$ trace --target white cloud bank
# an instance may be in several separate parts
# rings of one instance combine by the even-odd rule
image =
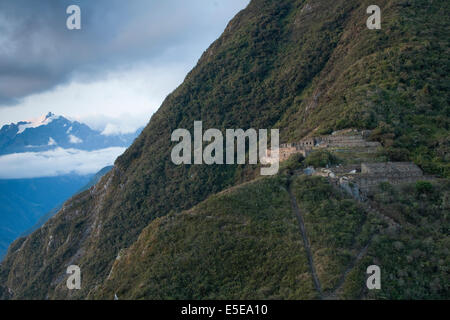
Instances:
[[[73,135],[69,135],[69,139],[70,143],[74,144],[78,144],[83,142],[83,140]]]
[[[66,149],[58,148],[54,150],[43,152],[35,152],[19,153],[2,156],[0,156],[0,179],[12,179],[31,178],[55,176],[72,173],[76,173],[82,175],[95,173],[104,167],[113,164],[116,158],[124,152],[126,148],[118,147],[109,148],[92,151],[86,151],[75,149]]]
[[[140,127],[145,126],[154,112],[158,109],[165,97],[181,83],[190,68],[190,64],[169,64],[161,66],[140,65],[131,66],[127,69],[114,70],[103,76],[91,80],[81,75],[73,80],[70,84],[65,84],[57,87],[50,91],[35,94],[22,99],[21,103],[17,105],[0,107],[0,127],[5,124],[21,121],[30,118],[36,118],[50,111],[63,116],[71,120],[76,120],[86,124],[95,130],[104,131],[109,123],[115,128],[113,133],[111,127],[107,130],[108,134],[133,132]]]

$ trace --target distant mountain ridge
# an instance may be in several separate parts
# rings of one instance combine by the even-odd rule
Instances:
[[[15,157],[9,162],[3,162],[1,169],[5,172],[13,172],[12,177],[2,175],[0,181],[0,260],[7,250],[9,244],[21,235],[39,227],[54,214],[62,203],[75,194],[87,189],[98,181],[111,167],[103,168],[96,176],[95,173],[100,167],[89,173],[81,173],[68,165],[64,167],[71,170],[48,175],[41,170],[34,170],[41,175],[30,176],[19,176],[9,165],[19,160]],[[74,149],[88,152],[111,148],[123,149],[129,146],[142,130],[141,128],[132,133],[126,134],[106,135],[99,131],[93,130],[87,125],[50,112],[35,120],[23,121],[3,126],[0,130],[0,158],[5,158],[12,154],[39,153],[55,150],[69,149],[66,158],[75,157]],[[107,152],[105,164],[114,162],[114,156]],[[80,158],[78,162],[87,162],[91,160]],[[57,158],[53,158],[48,161],[61,161]],[[27,161],[31,165],[35,164],[32,159]],[[57,166],[58,163],[52,162],[51,165]]]
[[[71,121],[64,117],[49,113],[34,121],[22,121],[3,126],[0,130],[0,155],[15,153],[34,152],[39,152],[52,150],[58,148],[62,148],[67,149],[72,148],[89,151],[112,147],[126,147],[130,145],[142,129],[141,128],[132,133],[112,135],[104,135],[102,132],[94,130],[85,124],[75,121]]]
[[[25,179],[13,179],[9,180],[0,179],[0,260],[7,250],[10,243],[19,237],[21,233],[30,228],[45,214],[59,204],[66,200],[90,181],[93,175],[80,176],[80,175],[71,174],[62,176],[41,178]]]

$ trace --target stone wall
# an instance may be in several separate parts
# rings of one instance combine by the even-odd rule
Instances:
[[[317,142],[316,143],[316,138],[307,138],[303,139],[297,143],[297,146],[299,146],[311,148],[315,146]]]
[[[331,135],[320,137],[311,137],[305,138],[297,142],[281,144],[279,150],[279,155],[280,161],[284,161],[294,154],[300,154],[305,157],[316,148],[326,148],[330,147],[345,148],[375,148],[382,145],[378,142],[372,142],[364,140],[370,135],[370,131],[363,131],[359,132],[354,129],[348,129],[342,131],[336,132]],[[267,154],[270,158],[270,149]]]
[[[414,183],[420,180],[429,180],[429,178],[424,176],[422,171],[418,166],[411,162],[387,162],[383,163],[361,163],[361,174],[354,177],[354,182],[358,184],[359,188],[363,191],[368,191],[373,188],[378,186],[380,183],[387,182],[394,185],[409,183]]]
[[[351,148],[355,147],[372,148],[381,146],[382,145],[378,142],[366,141],[361,133],[356,135],[339,135],[322,137],[319,143],[324,147],[349,147]]]
[[[335,176],[335,180],[339,179],[339,183],[342,187],[342,184],[356,185],[358,189],[362,192],[362,197],[370,191],[379,186],[379,184],[387,182],[393,185],[397,185],[409,183],[414,183],[423,180],[433,180],[433,178],[428,176],[424,176],[422,171],[418,166],[411,162],[385,162],[381,163],[363,163],[359,165],[353,165],[339,166],[328,169],[325,171],[331,171],[332,174],[328,173],[323,176],[331,177]],[[352,188],[353,191],[357,189]]]
[[[304,157],[306,157],[312,150],[311,148],[307,148],[291,143],[287,144],[284,144],[280,145],[279,152],[279,161],[282,162],[287,160],[291,156],[294,154],[300,154]],[[271,150],[267,150],[267,157],[271,158]]]
[[[371,175],[392,175],[397,176],[402,175],[419,176],[423,176],[423,172],[418,166],[411,162],[385,162],[381,163],[361,163],[361,173]]]
[[[311,149],[305,148],[298,146],[293,146],[289,147],[281,147],[279,150],[279,157],[280,161],[284,161],[288,159],[291,155],[296,154],[300,154],[304,157],[306,157],[311,151]]]
[[[396,175],[392,176],[388,175],[381,176],[367,175],[361,174],[361,175],[354,177],[353,181],[359,186],[360,190],[366,192],[370,190],[379,186],[379,184],[387,182],[393,185],[396,185],[408,183],[414,183],[420,180],[429,180],[429,178],[423,176],[416,176]]]

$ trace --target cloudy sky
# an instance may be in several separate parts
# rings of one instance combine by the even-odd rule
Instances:
[[[146,124],[168,94],[182,82],[185,76],[195,65],[201,55],[214,40],[218,38],[234,15],[247,6],[249,0],[38,0],[0,0],[0,125],[37,118],[49,112],[86,123],[92,128],[111,134],[132,132]],[[111,148],[89,152],[73,149],[57,149],[51,151],[13,154],[0,157],[0,179],[28,178],[58,175],[73,172],[81,174],[94,173],[106,165],[112,164],[117,156],[123,152],[125,148]],[[68,30],[66,23],[69,14],[65,13],[69,6],[75,4],[81,8],[81,30]]]
[[[102,130],[107,126],[123,132],[129,132],[146,124],[166,96],[180,84],[189,70],[194,66],[202,53],[222,32],[231,18],[248,4],[249,0],[90,0],[0,0],[0,125],[35,118],[50,111],[74,119],[81,120],[96,129]],[[66,8],[73,3],[81,7],[81,30],[68,30],[66,26]]]

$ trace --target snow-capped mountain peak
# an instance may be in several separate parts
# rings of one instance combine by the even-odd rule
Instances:
[[[51,112],[50,112],[46,115],[44,115],[38,118],[29,120],[24,122],[20,122],[18,125],[18,129],[17,134],[22,134],[26,129],[31,128],[36,128],[44,125],[48,125],[50,123],[54,120],[59,118],[61,117],[56,115]]]
[[[112,147],[128,147],[141,130],[128,134],[106,135],[99,131],[94,130],[85,124],[77,121],[72,121],[62,116],[49,113],[39,118],[6,125],[0,128],[0,155],[15,153],[48,151],[57,148],[69,149],[74,148],[89,151],[102,149]]]

